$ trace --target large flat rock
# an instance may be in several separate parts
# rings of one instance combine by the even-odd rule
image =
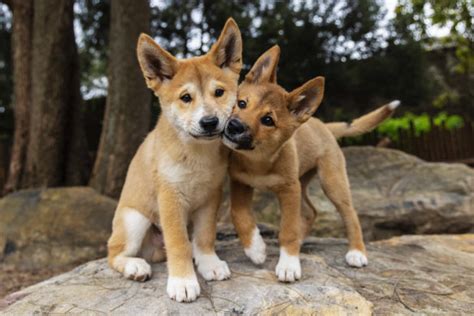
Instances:
[[[116,201],[100,194],[88,187],[70,187],[66,188],[35,189],[21,191],[8,195],[0,200],[0,260],[9,263],[13,263],[24,268],[33,269],[48,267],[53,268],[73,263],[88,261],[94,258],[103,257],[106,253],[106,242],[111,233],[112,220],[116,205]]]
[[[343,149],[345,155],[354,204],[360,218],[365,240],[378,240],[406,234],[451,234],[474,232],[474,170],[463,164],[429,163],[397,150],[369,147],[349,147]],[[346,237],[343,224],[333,205],[323,193],[316,177],[310,184],[309,195],[318,210],[318,217],[313,228],[314,235],[321,237]],[[259,221],[279,225],[279,212],[278,203],[273,194],[266,192],[257,192],[254,198],[254,207]]]
[[[27,315],[47,313],[128,314],[140,315],[165,314],[197,315],[202,314],[234,315],[269,314],[365,315],[420,314],[470,314],[474,309],[474,235],[431,235],[427,236],[406,236],[383,241],[373,242],[368,245],[370,263],[368,267],[361,269],[348,268],[343,259],[346,247],[344,240],[310,238],[304,244],[302,257],[303,279],[293,284],[281,284],[275,278],[273,272],[277,259],[278,250],[275,239],[267,239],[269,256],[266,263],[259,267],[253,265],[245,257],[236,240],[221,241],[218,245],[218,254],[228,261],[233,274],[230,280],[218,282],[206,282],[201,279],[202,295],[196,302],[185,304],[171,301],[165,293],[166,275],[165,263],[153,264],[153,278],[144,284],[127,280],[107,267],[105,259],[90,262],[68,272],[10,295],[3,300],[3,313],[10,315]]]
[[[106,242],[110,234],[113,215],[117,202],[99,194],[89,187],[71,187],[66,188],[36,189],[26,190],[13,193],[0,200],[0,297],[23,286],[38,282],[53,275],[67,271],[81,263],[106,256]]]

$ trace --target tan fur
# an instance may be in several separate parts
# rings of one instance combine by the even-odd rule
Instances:
[[[113,231],[108,243],[108,260],[111,267],[125,274],[125,265],[140,257],[145,257],[149,260],[164,260],[165,254],[153,241],[158,230],[153,225],[161,227],[165,244],[169,277],[196,280],[192,261],[193,253],[187,227],[189,222],[193,224],[193,238],[201,254],[215,254],[214,249],[216,217],[228,161],[228,149],[221,145],[220,134],[235,102],[239,72],[242,64],[241,59],[242,44],[239,29],[233,20],[229,18],[218,41],[206,55],[185,60],[178,60],[159,46],[149,36],[141,35],[137,47],[138,58],[147,84],[160,100],[162,114],[155,129],[147,136],[131,162],[113,222]],[[196,138],[196,133],[200,133],[198,119],[207,113],[219,117],[218,134]],[[181,289],[185,297],[172,297],[181,300],[189,301],[196,298],[189,293],[190,287]],[[129,251],[130,240],[138,241],[142,244],[137,251]],[[139,272],[127,276],[133,279],[144,280],[148,277]],[[146,233],[134,231],[134,227],[149,227]],[[192,100],[186,103],[181,99],[184,94],[190,94]],[[217,88],[224,90],[224,94],[218,97],[214,94]]]
[[[336,138],[347,137],[352,137],[361,135],[369,132],[376,128],[380,123],[392,115],[394,111],[387,105],[385,105],[351,122],[350,124],[345,122],[334,122],[326,123],[325,125],[331,132]]]
[[[273,191],[278,197],[281,209],[280,244],[288,254],[297,256],[303,239],[309,232],[316,217],[316,209],[307,196],[307,186],[314,175],[318,174],[324,191],[340,213],[345,224],[349,241],[349,249],[356,249],[365,254],[365,247],[357,214],[353,206],[345,165],[345,160],[341,150],[336,141],[336,137],[353,135],[367,131],[373,128],[394,111],[385,106],[354,122],[351,128],[346,124],[325,124],[312,116],[322,100],[324,88],[324,78],[318,77],[289,93],[276,84],[276,67],[279,56],[279,48],[275,46],[262,55],[257,61],[239,88],[238,99],[246,102],[246,108],[235,107],[233,115],[227,124],[223,140],[226,145],[234,150],[231,154],[229,170],[231,178],[231,213],[233,222],[244,247],[249,247],[252,233],[256,225],[251,209],[252,188],[267,189]],[[236,119],[246,127],[246,131],[240,136],[232,136],[229,126],[231,119]],[[266,126],[260,121],[264,115],[271,115],[275,126]],[[242,149],[240,139],[252,138],[251,145],[246,142],[247,149]]]

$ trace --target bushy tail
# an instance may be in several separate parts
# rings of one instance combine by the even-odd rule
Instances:
[[[400,104],[401,101],[395,100],[371,112],[356,119],[352,123],[340,122],[336,122],[326,123],[325,125],[333,134],[336,138],[347,137],[351,137],[358,136],[371,131],[387,118],[391,116],[395,110]]]

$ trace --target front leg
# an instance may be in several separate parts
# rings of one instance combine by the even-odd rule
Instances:
[[[228,279],[231,273],[226,262],[219,259],[215,252],[216,227],[217,223],[217,214],[221,199],[222,188],[220,186],[202,207],[196,210],[193,217],[193,254],[198,271],[202,275],[205,280],[221,280]]]
[[[192,250],[187,231],[187,219],[188,211],[184,206],[180,198],[170,187],[160,190],[158,201],[160,218],[166,251],[167,259],[168,273],[167,292],[169,296],[179,302],[187,301],[188,302],[193,301],[200,295],[200,289],[194,269],[192,261]]]
[[[285,282],[293,282],[301,278],[301,266],[299,256],[302,238],[301,204],[301,188],[299,183],[297,181],[280,187],[274,192],[277,194],[281,211],[281,217],[279,238],[280,246],[280,256],[279,261],[276,267],[276,274],[279,280]]]
[[[266,258],[266,247],[262,237],[261,236],[251,209],[252,202],[253,188],[232,179],[231,184],[231,213],[232,221],[239,237],[240,241],[244,247],[245,254],[256,264],[262,264]]]

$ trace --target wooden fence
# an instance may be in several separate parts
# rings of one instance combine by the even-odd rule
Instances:
[[[465,122],[463,127],[452,129],[448,129],[444,126],[440,126],[434,125],[432,121],[430,131],[422,133],[417,133],[413,124],[410,124],[410,129],[399,129],[397,138],[393,139],[389,139],[380,134],[376,131],[369,133],[356,140],[346,139],[341,140],[341,146],[354,145],[370,145],[398,149],[421,158],[423,160],[435,162],[456,162],[463,163],[474,166],[474,122]]]

